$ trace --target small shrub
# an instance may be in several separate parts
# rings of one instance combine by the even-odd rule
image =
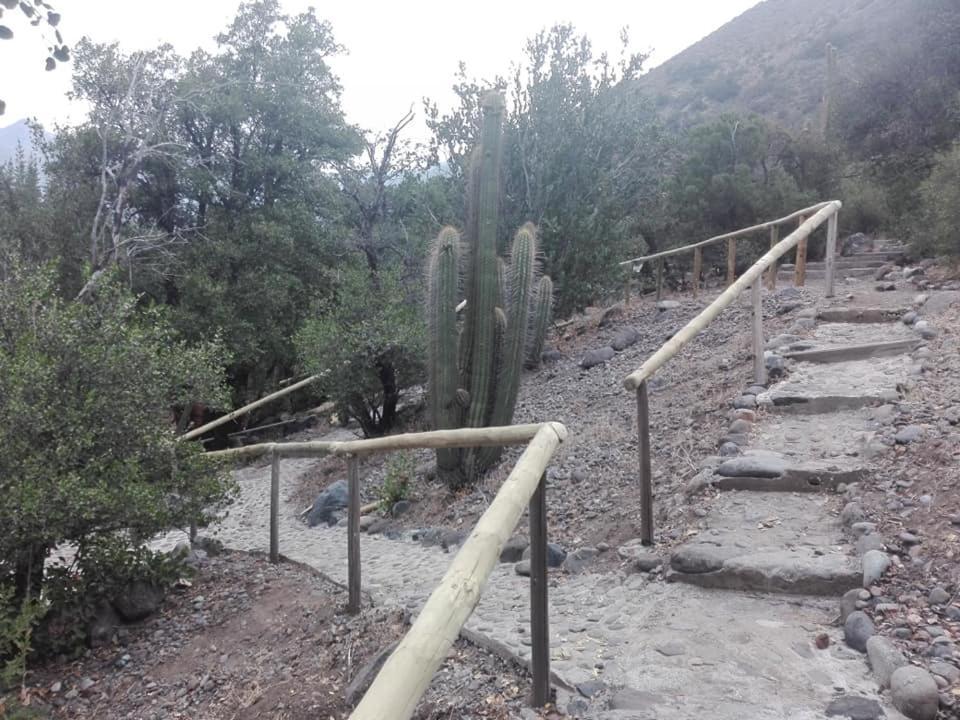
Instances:
[[[911,239],[918,252],[926,254],[943,254],[955,258],[960,257],[960,142],[950,150],[939,155],[928,179],[922,183],[920,188],[921,208],[921,221],[915,229]]]
[[[389,512],[396,502],[406,499],[409,495],[409,487],[415,476],[415,464],[411,453],[399,452],[390,456],[387,462],[385,478],[379,492],[379,507],[382,512]]]
[[[45,614],[48,608],[46,601],[33,598],[25,598],[18,606],[14,599],[14,588],[9,586],[0,586],[0,693],[22,683],[26,670],[27,659],[32,650],[32,641],[34,626]]]

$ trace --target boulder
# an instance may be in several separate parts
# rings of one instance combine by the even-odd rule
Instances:
[[[344,478],[335,482],[319,494],[307,515],[307,523],[311,528],[323,523],[331,526],[336,524],[338,520],[337,514],[339,510],[345,509],[348,504],[348,483]]]
[[[923,429],[916,425],[907,425],[897,432],[894,438],[897,444],[908,444],[920,440],[923,435]]]
[[[588,351],[584,356],[580,363],[581,369],[588,369],[604,363],[612,359],[615,355],[615,350],[610,346],[605,346],[600,348]]]
[[[569,574],[578,574],[582,573],[599,553],[598,549],[591,547],[582,547],[571,552],[567,555],[562,564],[563,570]]]
[[[935,327],[925,320],[917,320],[913,326],[914,330],[924,339],[932,339],[936,337],[938,333]]]
[[[158,610],[163,599],[164,595],[163,587],[156,583],[145,580],[134,580],[129,583],[111,600],[111,604],[121,618],[128,622],[134,622],[144,619]]]
[[[868,639],[874,635],[876,631],[874,624],[870,618],[862,611],[857,610],[849,614],[844,624],[844,640],[849,647],[861,652],[866,652],[866,646]]]
[[[636,328],[629,327],[618,332],[611,343],[612,348],[616,351],[621,351],[635,344],[640,339],[640,335]]]
[[[547,542],[547,566],[551,568],[556,568],[562,566],[567,555],[566,551],[558,544]],[[527,561],[530,557],[531,548],[529,546],[522,552],[522,559]]]
[[[664,311],[679,309],[681,307],[681,303],[679,301],[671,300],[662,300],[656,303],[657,310]]]
[[[743,395],[733,400],[733,407],[736,409],[754,409],[757,405],[756,396],[752,395]]]
[[[840,601],[840,620],[841,624],[845,623],[849,615],[857,609],[857,604],[861,590],[857,589],[853,589],[846,592],[842,597]]]
[[[750,477],[773,478],[780,477],[788,469],[786,460],[779,456],[771,454],[747,454],[742,456],[728,459],[721,463],[716,473],[726,477]]]
[[[939,693],[937,684],[932,675],[922,668],[906,665],[895,670],[890,677],[891,698],[895,707],[907,717],[913,720],[933,720],[937,717],[939,706]]]
[[[876,680],[881,688],[889,687],[891,676],[895,670],[908,664],[907,660],[896,646],[888,639],[880,635],[874,635],[867,640],[866,647],[868,661]]]
[[[517,536],[513,536],[507,540],[502,549],[499,558],[501,563],[515,563],[521,560],[525,551],[529,545],[529,541],[525,538]]]
[[[855,502],[850,502],[845,505],[840,514],[840,518],[841,522],[844,526],[851,527],[856,524],[863,522],[866,518],[865,513],[860,504]]]
[[[849,695],[843,695],[832,700],[827,706],[825,711],[826,717],[833,717],[846,718],[850,720],[878,720],[885,717],[885,713],[877,700],[861,696]]]
[[[872,586],[879,580],[890,565],[890,560],[888,555],[881,550],[871,549],[866,552],[862,558],[861,565],[863,573],[863,586],[867,588]]]

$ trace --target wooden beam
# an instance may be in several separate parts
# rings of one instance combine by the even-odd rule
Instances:
[[[702,271],[702,248],[697,248],[694,250],[693,269],[693,296],[695,300],[698,297]]]
[[[350,456],[347,461],[348,469],[348,603],[347,610],[349,614],[359,614],[361,607],[361,567],[360,544],[360,494],[359,461],[356,456]]]
[[[802,287],[805,283],[805,276],[806,270],[808,233],[799,239],[796,250],[795,273],[794,283],[796,287]],[[799,226],[803,226],[804,217],[800,215],[799,222]]]
[[[727,241],[727,285],[732,285],[736,278],[736,238],[731,237]]]
[[[825,262],[826,276],[826,297],[833,297],[835,293],[835,277],[836,251],[838,231],[838,220],[839,213],[834,213],[828,220]]]
[[[654,541],[653,514],[653,502],[651,454],[649,431],[649,412],[647,383],[643,380],[637,388],[637,419],[639,463],[639,474],[641,514],[641,542],[645,545],[652,545]]]
[[[500,551],[521,517],[539,483],[554,452],[567,435],[566,429],[558,423],[548,423],[541,426],[491,503],[450,565],[443,579],[422,608],[411,628],[388,659],[350,718],[354,720],[406,720],[411,717],[422,695],[477,604],[489,576],[498,563]]]
[[[774,260],[771,264],[767,272],[767,287],[772,291],[776,289],[778,268],[778,262]],[[775,247],[779,241],[780,229],[778,225],[775,225],[770,227],[770,247],[771,249]]]
[[[547,542],[546,476],[544,473],[529,503],[530,559],[530,581],[531,653],[532,687],[531,706],[538,708],[542,707],[551,701],[550,690],[550,672],[547,561],[548,548]]]
[[[841,207],[840,201],[833,201],[816,213],[792,233],[764,255],[749,269],[706,308],[662,346],[635,371],[624,380],[624,387],[631,392],[636,391],[642,381],[650,377],[661,367],[679,352],[689,341],[695,337],[707,326],[769,267],[771,263],[796,246],[800,239],[807,236],[824,222]]]
[[[526,443],[534,437],[543,424],[531,424],[483,428],[468,428],[404,434],[362,440],[333,442],[321,441],[258,444],[206,453],[205,457],[232,458],[256,458],[269,452],[275,447],[282,457],[309,457],[326,455],[345,456],[353,454],[362,455],[405,449],[421,449],[518,445]]]
[[[803,216],[810,216],[833,203],[839,201],[826,201],[795,212],[781,218],[709,238],[706,240],[654,254],[620,262],[621,266],[636,262],[647,261],[688,252],[699,247],[703,247],[717,243],[732,237],[741,237],[753,234],[772,226],[786,223]]]
[[[194,429],[178,437],[178,441],[184,441],[192,439],[253,410],[269,403],[308,385],[323,377],[322,373],[309,377],[231,412],[204,425]]]

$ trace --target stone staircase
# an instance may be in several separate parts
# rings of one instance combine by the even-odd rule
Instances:
[[[892,245],[882,250],[863,251],[844,256],[838,256],[835,260],[835,273],[838,281],[848,277],[857,278],[872,278],[880,268],[889,263],[899,260],[904,255],[905,247]],[[806,272],[807,281],[823,280],[826,275],[825,261],[807,261]],[[795,267],[794,263],[784,263],[779,266],[778,273],[778,282],[793,282]]]

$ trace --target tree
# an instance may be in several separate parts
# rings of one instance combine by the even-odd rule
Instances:
[[[545,269],[557,283],[557,311],[565,313],[603,298],[622,284],[622,278],[611,269],[634,250],[644,215],[658,197],[659,179],[670,154],[652,108],[634,80],[642,68],[644,56],[626,53],[628,39],[624,33],[624,55],[618,65],[604,55],[595,58],[589,41],[566,24],[535,35],[525,46],[525,61],[514,73],[510,83],[510,109],[505,126],[503,227],[515,227],[528,219],[535,222],[540,230]],[[451,113],[442,116],[435,105],[428,104],[428,124],[434,134],[434,153],[449,162],[451,181],[462,196],[467,156],[478,137],[480,83],[468,80],[462,64],[455,90],[461,104]],[[506,89],[507,81],[498,77],[493,84]]]
[[[226,401],[222,378],[223,348],[215,341],[200,345],[187,345],[171,330],[166,313],[157,307],[143,307],[114,279],[107,279],[83,302],[60,299],[51,269],[33,269],[12,261],[0,291],[0,526],[0,585],[13,584],[15,601],[39,596],[45,583],[44,564],[50,550],[66,542],[75,545],[78,566],[96,549],[113,543],[133,549],[160,531],[194,522],[201,524],[228,498],[225,477],[203,461],[197,445],[176,442],[170,418],[172,409],[196,398],[220,406]]]
[[[921,202],[920,214],[923,221],[919,226],[923,230],[915,229],[911,238],[918,251],[948,255],[955,259],[960,257],[960,241],[956,230],[960,227],[960,141],[948,151],[937,156],[931,175],[922,183],[919,191]]]

